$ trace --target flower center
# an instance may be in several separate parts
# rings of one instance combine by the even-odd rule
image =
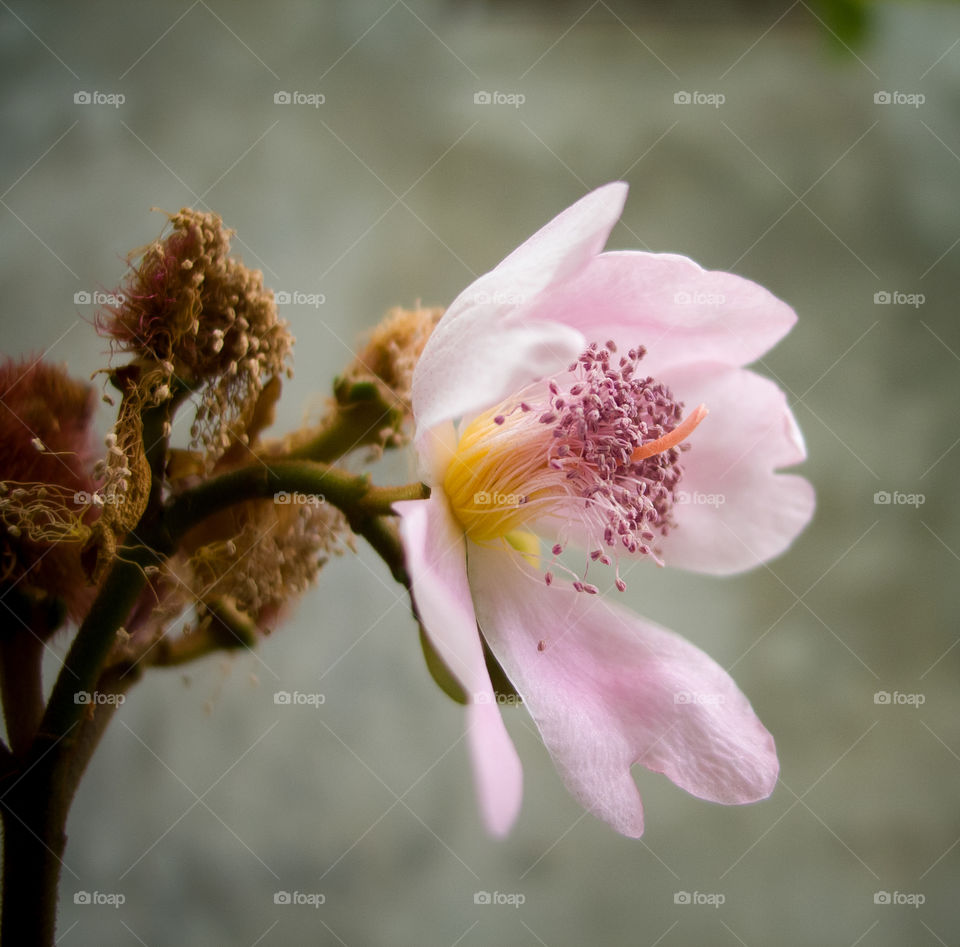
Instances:
[[[617,360],[612,341],[603,346],[593,342],[563,376],[533,384],[472,420],[462,431],[458,445],[444,477],[444,488],[454,513],[470,539],[482,544],[528,528],[555,539],[554,560],[571,540],[589,550],[590,560],[611,563],[607,552],[649,555],[658,560],[654,540],[669,531],[675,491],[682,475],[680,455],[689,445],[681,444],[708,413],[703,405],[682,420],[682,405],[665,385],[635,372],[646,351],[639,346]],[[588,592],[595,588],[574,582]]]

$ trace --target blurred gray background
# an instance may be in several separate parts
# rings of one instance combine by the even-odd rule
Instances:
[[[568,797],[523,709],[506,714],[525,768],[525,807],[506,842],[486,837],[475,808],[459,709],[429,681],[404,592],[370,551],[329,564],[292,619],[253,655],[198,664],[185,674],[155,671],[130,693],[92,764],[70,819],[59,928],[62,944],[582,945],[956,945],[960,870],[960,634],[957,605],[960,330],[956,317],[960,247],[960,8],[950,5],[654,4],[602,0],[538,5],[375,0],[351,3],[25,3],[0,3],[0,226],[3,351],[47,354],[84,377],[107,361],[77,293],[111,290],[123,276],[125,253],[156,238],[165,220],[150,207],[215,209],[237,233],[233,249],[277,291],[323,295],[324,303],[283,306],[299,344],[276,430],[292,429],[351,357],[358,336],[394,304],[442,304],[586,190],[616,178],[631,182],[630,200],[609,246],[677,252],[760,281],[798,310],[798,327],[758,368],[784,386],[807,438],[817,517],[786,556],[748,575],[724,580],[647,569],[626,595],[637,611],[689,637],[730,669],[778,741],[783,779],[769,802],[733,809],[697,801],[657,776],[638,770],[648,821],[642,841],[622,839]],[[124,893],[121,909],[73,904],[78,890]],[[322,708],[275,706],[276,690],[324,694]],[[412,472],[405,457],[376,468],[379,483],[400,482]],[[478,890],[524,896],[522,907],[474,904]],[[276,891],[324,895],[322,906],[274,904]],[[722,907],[674,903],[678,892],[724,895]],[[474,104],[480,91],[524,95],[523,105]],[[281,91],[324,95],[322,106],[274,103]],[[675,103],[677,92],[723,94],[722,106]],[[82,92],[124,95],[121,107],[73,101]],[[881,491],[923,495],[923,505],[874,502]]]

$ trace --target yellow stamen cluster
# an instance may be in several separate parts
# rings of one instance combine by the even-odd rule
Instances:
[[[551,439],[549,430],[544,427],[525,430],[498,415],[495,409],[477,417],[462,432],[458,446],[444,477],[444,491],[455,515],[473,541],[480,543],[488,542],[523,528],[537,512],[542,512],[543,501],[565,495],[565,491],[547,464],[547,452]]]

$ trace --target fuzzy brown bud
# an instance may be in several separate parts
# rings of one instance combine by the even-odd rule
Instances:
[[[38,360],[5,359],[0,364],[0,585],[15,584],[39,594],[63,600],[71,617],[78,618],[86,609],[93,595],[80,562],[80,545],[87,537],[96,512],[92,499],[97,493],[90,471],[93,449],[89,431],[96,401],[92,387],[69,376],[65,368]]]
[[[288,374],[293,341],[285,323],[278,319],[273,293],[263,287],[262,274],[229,256],[231,233],[216,214],[184,209],[170,217],[171,233],[130,258],[131,273],[116,294],[123,302],[105,311],[98,320],[98,330],[110,337],[118,350],[135,354],[143,364],[144,401],[163,401],[180,387],[201,392],[191,432],[192,445],[205,449],[211,464],[243,430],[243,420],[251,411],[264,384],[272,377]]]

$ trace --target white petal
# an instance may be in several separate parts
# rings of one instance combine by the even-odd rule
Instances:
[[[537,378],[556,373],[586,347],[581,332],[557,322],[549,311],[530,317],[541,296],[573,277],[596,257],[620,214],[626,197],[627,185],[617,182],[595,190],[557,216],[512,253],[494,269],[471,284],[452,303],[431,336],[418,363],[413,379],[412,398],[419,436],[438,422],[474,413],[493,404]]]

